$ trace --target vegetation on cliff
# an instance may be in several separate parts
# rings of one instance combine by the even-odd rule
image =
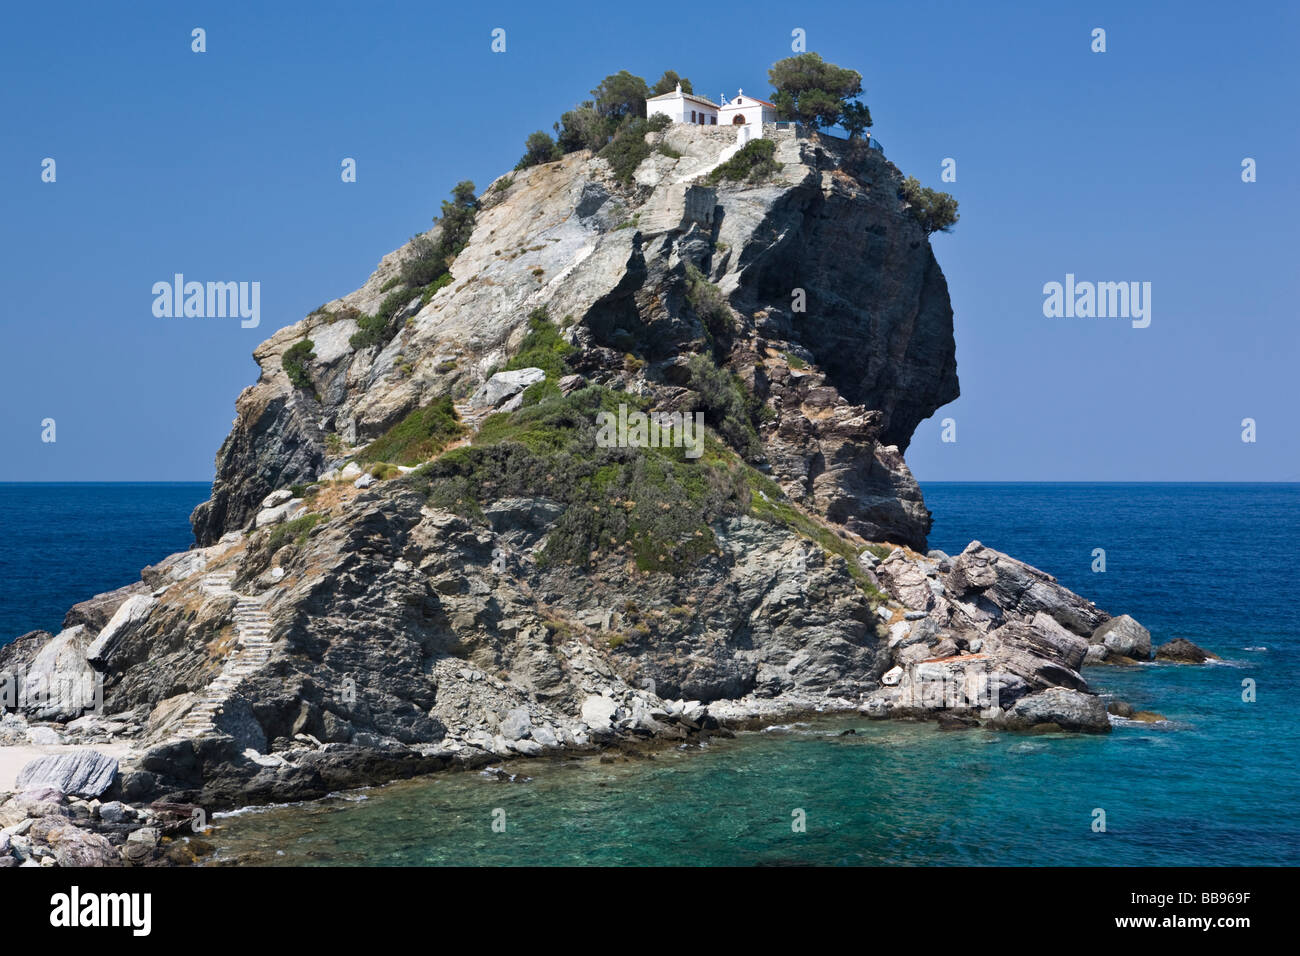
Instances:
[[[367,463],[380,462],[411,466],[417,465],[432,458],[466,430],[458,420],[451,396],[442,396],[426,406],[416,409],[368,445],[357,457],[358,462]]]

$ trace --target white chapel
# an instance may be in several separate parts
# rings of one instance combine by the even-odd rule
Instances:
[[[763,123],[773,123],[777,121],[776,107],[767,101],[744,95],[743,90],[739,90],[736,97],[730,100],[723,96],[720,105],[698,95],[683,92],[679,83],[674,91],[646,99],[647,117],[662,114],[668,116],[673,122],[700,125],[730,125],[734,126],[753,125],[760,131]]]

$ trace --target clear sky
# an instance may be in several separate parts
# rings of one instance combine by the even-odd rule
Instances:
[[[0,480],[209,480],[239,392],[256,379],[251,350],[274,331],[363,282],[381,256],[426,227],[453,183],[469,177],[482,187],[518,160],[526,133],[546,128],[609,73],[625,68],[650,80],[672,67],[707,95],[769,92],[766,68],[791,52],[791,30],[805,29],[808,49],[861,72],[877,135],[901,170],[960,199],[961,223],[933,241],[955,306],[961,398],[921,426],[907,457],[920,480],[1300,480],[1298,408],[1297,123],[1299,8],[1295,3],[1122,2],[780,3],[755,0],[741,4],[384,3],[6,4],[0,18],[0,262],[4,263]],[[236,319],[156,319],[151,287],[179,272],[192,279],[261,282],[261,327],[244,330]],[[1151,282],[1151,326],[1137,330],[1125,319],[1045,318],[1043,286],[1070,273],[1079,280]],[[358,182],[340,182],[342,158],[356,158]],[[191,53],[192,28],[206,29],[207,53]],[[957,182],[940,182],[943,159],[956,159]],[[956,442],[941,442],[941,418],[956,420]],[[490,51],[494,27],[506,29],[506,53]],[[1241,420],[1257,420],[1257,442],[1243,443]],[[57,442],[40,441],[44,418],[56,419]],[[45,157],[56,159],[56,183],[40,181]],[[1257,161],[1257,182],[1241,182],[1245,157]],[[1096,27],[1106,29],[1106,53],[1091,52]]]

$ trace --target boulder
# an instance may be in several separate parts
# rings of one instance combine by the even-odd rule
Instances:
[[[1108,733],[1111,729],[1106,706],[1098,696],[1062,687],[1054,687],[1022,698],[1014,703],[1009,715],[1009,721],[1030,726],[1052,724],[1064,730],[1092,733]]]
[[[87,638],[82,624],[62,631],[43,647],[28,667],[22,684],[21,707],[29,717],[42,720],[66,720],[78,717],[86,710],[95,706],[98,686],[96,673],[86,659]]]
[[[120,866],[121,862],[118,852],[108,839],[102,835],[69,825],[65,825],[49,832],[47,839],[54,852],[55,861],[62,867]]]
[[[274,508],[287,502],[293,498],[292,490],[287,489],[279,489],[265,496],[261,502],[261,509],[267,509]]]
[[[1151,639],[1149,631],[1129,615],[1122,615],[1105,622],[1095,629],[1089,639],[1091,644],[1103,644],[1107,649],[1109,655],[1118,655],[1136,660],[1147,660],[1151,658]]]
[[[616,701],[606,697],[593,695],[586,698],[581,706],[581,715],[582,719],[592,731],[600,733],[610,733],[613,729],[613,722],[619,709]]]
[[[17,779],[17,786],[21,791],[47,787],[60,792],[89,798],[98,796],[108,789],[117,774],[118,761],[93,750],[83,749],[64,753],[41,756],[27,763],[20,772]]]
[[[137,594],[127,598],[119,607],[105,626],[87,648],[86,658],[89,663],[103,669],[120,643],[123,636],[145,619],[156,601],[153,596]]]
[[[530,735],[531,729],[531,719],[528,709],[520,707],[510,710],[500,722],[500,733],[509,741],[518,741]]]
[[[545,380],[545,372],[539,368],[532,367],[495,373],[471,395],[469,404],[475,407],[496,407],[531,385]]]
[[[1177,638],[1159,646],[1155,650],[1155,659],[1201,664],[1209,660],[1220,660],[1219,656],[1211,652],[1206,651],[1193,643],[1183,638]]]

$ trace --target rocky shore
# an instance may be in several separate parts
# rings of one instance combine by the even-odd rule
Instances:
[[[34,632],[0,648],[0,677],[7,691],[0,747],[27,758],[0,795],[0,866],[186,864],[204,852],[203,828],[215,812],[242,805],[310,799],[359,785],[540,755],[687,742],[805,713],[838,711],[1016,731],[1109,733],[1112,715],[1081,674],[1084,665],[1207,658],[1184,640],[1153,649],[1149,632],[1128,615],[1113,617],[1039,570],[975,542],[955,557],[926,549],[931,518],[903,456],[916,424],[958,395],[951,304],[926,234],[901,197],[902,176],[880,153],[834,139],[774,130],[776,172],[734,180],[713,175],[737,150],[730,130],[678,126],[647,134],[648,154],[629,183],[584,151],[500,179],[479,198],[472,235],[442,281],[412,288],[405,266],[421,254],[418,240],[387,256],[362,288],[278,332],[254,351],[262,376],[238,398],[236,424],[219,452],[212,497],[193,516],[197,546],[143,570],[141,580],[72,607],[59,634]],[[595,419],[622,403],[657,414],[704,414],[709,436],[699,461],[671,449],[602,445]]]

